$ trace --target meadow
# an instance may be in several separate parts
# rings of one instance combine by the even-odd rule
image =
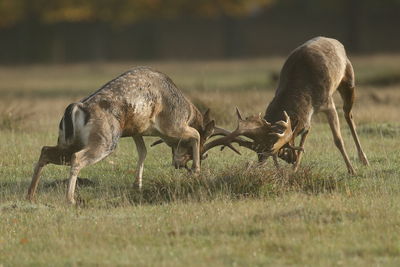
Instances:
[[[93,265],[176,266],[254,266],[277,265],[351,266],[400,266],[400,121],[400,55],[352,56],[357,82],[357,99],[353,110],[360,140],[372,166],[364,167],[358,160],[354,144],[341,110],[342,102],[338,96],[337,102],[346,149],[358,174],[354,176],[348,175],[343,159],[333,142],[329,127],[323,114],[317,114],[313,119],[313,126],[305,147],[306,151],[300,170],[294,174],[289,165],[282,162],[283,172],[276,171],[271,160],[265,166],[256,167],[256,153],[241,149],[242,155],[236,155],[232,151],[215,149],[202,164],[202,172],[197,178],[182,170],[175,170],[171,165],[171,151],[166,145],[149,146],[156,138],[146,138],[148,153],[145,165],[142,193],[132,187],[137,157],[135,145],[131,138],[121,139],[117,151],[101,162],[84,169],[80,173],[83,183],[77,189],[78,206],[74,207],[67,204],[65,198],[68,167],[51,165],[45,167],[35,201],[31,203],[25,200],[34,165],[43,145],[53,145],[57,142],[58,125],[67,104],[77,101],[127,69],[139,65],[151,66],[169,75],[182,91],[202,110],[209,107],[218,125],[233,130],[236,126],[234,107],[238,106],[245,115],[263,112],[274,94],[277,76],[285,58],[223,61],[100,63],[60,65],[0,66],[0,266],[70,266]]]

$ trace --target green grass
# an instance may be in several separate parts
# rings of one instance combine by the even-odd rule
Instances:
[[[358,162],[353,142],[345,120],[341,117],[342,132],[347,150],[358,174],[349,177],[339,152],[334,145],[329,128],[323,115],[316,116],[306,146],[306,151],[300,172],[292,173],[290,166],[282,163],[283,171],[276,171],[271,161],[263,167],[257,166],[254,153],[241,149],[242,157],[226,149],[221,152],[216,148],[202,164],[202,174],[193,176],[182,170],[175,170],[171,165],[171,152],[164,144],[150,149],[149,144],[156,138],[147,138],[148,154],[145,164],[143,193],[139,192],[132,187],[137,156],[133,140],[129,138],[122,139],[116,152],[101,162],[83,169],[79,176],[94,183],[77,188],[78,207],[70,207],[65,200],[66,185],[63,181],[68,177],[68,167],[50,165],[45,167],[35,202],[31,203],[24,199],[41,146],[56,144],[58,122],[66,105],[100,86],[109,79],[128,68],[127,64],[8,67],[0,67],[0,143],[0,266],[130,265],[145,266],[254,266],[277,265],[361,266],[378,265],[398,266],[400,262],[400,165],[399,135],[400,130],[398,102],[400,85],[380,86],[370,81],[381,79],[383,73],[395,73],[398,56],[383,57],[355,58],[356,73],[361,79],[354,112],[362,145],[372,165],[366,168]],[[234,106],[239,106],[245,114],[263,112],[273,93],[273,81],[268,78],[271,72],[278,71],[283,59],[266,59],[254,61],[175,63],[150,63],[172,77],[198,105],[210,107],[218,124],[231,129],[235,128]],[[370,69],[380,70],[376,75]]]

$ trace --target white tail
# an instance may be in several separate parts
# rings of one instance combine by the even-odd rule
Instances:
[[[83,145],[87,144],[91,126],[87,124],[91,115],[83,108],[81,103],[74,103],[69,105],[66,109],[63,117],[59,125],[59,133],[58,146],[65,148],[75,143],[79,143]]]

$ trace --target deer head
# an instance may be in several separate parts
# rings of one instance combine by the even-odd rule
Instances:
[[[223,133],[225,136],[212,141],[206,144],[204,148],[203,153],[207,152],[210,149],[217,146],[229,147],[237,153],[240,154],[232,145],[232,143],[237,143],[241,146],[245,147],[254,151],[258,154],[259,159],[274,155],[278,155],[279,151],[284,147],[288,147],[292,149],[299,149],[290,146],[289,143],[293,137],[293,132],[290,118],[284,110],[284,119],[273,124],[266,121],[261,115],[253,115],[243,119],[243,118],[238,108],[236,108],[236,112],[238,119],[238,125],[235,131]],[[239,137],[244,136],[252,140],[252,141],[245,140]]]
[[[200,137],[200,141],[199,146],[200,150],[201,160],[203,160],[208,157],[204,150],[206,141],[211,137],[219,135],[225,135],[231,132],[215,126],[215,121],[211,119],[210,115],[210,111],[208,108],[204,114],[202,114],[203,120],[203,125],[196,130],[199,132]],[[189,143],[185,142],[180,142],[175,145],[170,145],[172,150],[173,165],[177,168],[185,168],[189,170],[187,163],[191,160],[193,160],[193,156],[192,147]],[[152,147],[165,142],[161,139],[160,139],[151,144]]]

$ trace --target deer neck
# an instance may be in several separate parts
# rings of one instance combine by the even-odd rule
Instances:
[[[273,123],[284,119],[284,111],[286,111],[290,118],[292,122],[292,127],[297,126],[299,130],[305,128],[309,128],[310,124],[311,117],[313,113],[313,109],[312,104],[309,100],[306,95],[298,94],[294,95],[290,95],[290,92],[284,92],[286,93],[277,94],[268,106],[264,117],[268,122]]]
[[[203,116],[201,112],[193,105],[191,105],[191,112],[188,125],[194,128],[198,131],[201,132],[203,127]]]

